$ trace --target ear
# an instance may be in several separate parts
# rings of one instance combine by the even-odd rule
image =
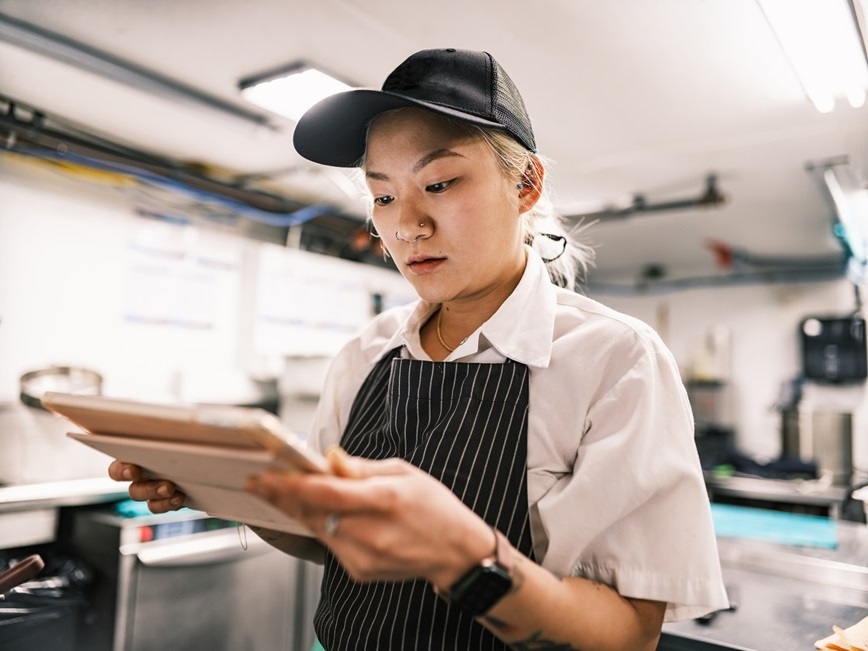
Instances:
[[[521,185],[519,189],[519,213],[524,214],[533,208],[539,199],[542,193],[544,180],[545,170],[542,163],[536,155],[531,154],[528,165],[522,176],[520,181]]]

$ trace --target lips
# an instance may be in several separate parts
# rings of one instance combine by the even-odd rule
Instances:
[[[432,272],[438,268],[447,258],[429,257],[420,255],[416,255],[409,258],[406,262],[407,267],[415,274],[423,274]]]

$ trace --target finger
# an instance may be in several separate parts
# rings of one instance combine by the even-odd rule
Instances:
[[[348,462],[349,457],[345,451],[339,446],[335,445],[326,450],[325,455],[332,473],[340,477],[352,478],[354,475],[353,469]]]
[[[184,507],[186,496],[176,491],[170,498],[152,499],[147,501],[148,508],[153,513],[157,514],[177,510]]]
[[[129,487],[129,492],[131,499],[139,501],[161,500],[173,497],[176,492],[176,488],[172,482],[162,480],[154,481],[142,481],[133,481]]]
[[[335,512],[356,511],[376,512],[387,510],[394,504],[399,496],[399,487],[394,476],[373,476],[362,479],[349,479],[327,475],[288,475],[278,471],[268,471],[259,476],[251,487],[259,496],[271,502],[292,515],[297,516],[307,511]]]
[[[115,460],[109,465],[108,473],[111,478],[117,481],[135,481],[143,478],[143,472],[140,466],[129,464],[119,460]]]
[[[376,476],[405,474],[410,471],[411,465],[402,459],[393,458],[382,460],[373,460],[350,456],[339,447],[333,447],[328,450],[326,454],[331,466],[332,471],[338,476],[357,479]]]

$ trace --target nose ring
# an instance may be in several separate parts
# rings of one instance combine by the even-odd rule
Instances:
[[[414,243],[423,235],[421,234],[417,235],[416,237],[411,240],[406,240],[400,237],[399,233],[396,229],[395,236],[396,240],[405,242]],[[419,223],[419,228],[424,228],[426,224],[425,220]]]

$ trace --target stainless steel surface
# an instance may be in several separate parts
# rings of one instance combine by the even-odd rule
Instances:
[[[233,651],[237,649],[289,649],[292,632],[292,591],[294,587],[293,559],[273,550],[219,562],[167,567],[139,567],[133,570],[137,574],[127,619],[128,625],[122,648],[132,651],[162,651],[166,649],[200,649]]]
[[[805,460],[812,460],[816,462],[821,475],[829,477],[834,485],[849,486],[852,480],[853,462],[852,416],[848,413],[817,411],[809,410],[799,414],[799,457]]]
[[[684,634],[704,640],[735,645],[758,651],[808,651],[814,648],[814,642],[831,634],[833,625],[845,627],[860,621],[868,611],[868,596],[864,592],[808,583],[792,578],[785,578],[725,567],[724,576],[728,589],[738,600],[737,611],[720,613],[709,625],[691,621],[665,625],[664,630],[673,635]]]
[[[784,551],[776,551],[772,553],[745,545],[721,546],[721,561],[725,566],[764,574],[797,579],[826,586],[853,589],[868,593],[868,568],[861,564],[818,558],[794,552]]]
[[[55,541],[59,511],[58,508],[31,508],[23,510],[6,512],[0,512],[0,550],[31,545],[51,543]]]
[[[102,392],[103,378],[101,374],[93,370],[84,368],[64,366],[52,366],[50,367],[26,372],[19,378],[19,397],[22,402],[30,407],[45,410],[41,402],[42,395],[48,391],[55,391],[89,395],[98,395]]]
[[[814,480],[781,480],[742,476],[718,477],[706,472],[705,483],[713,499],[715,495],[728,496],[760,501],[777,502],[786,504],[815,506],[828,508],[830,517],[838,518],[840,508],[848,492],[848,488],[832,485],[828,479]]]
[[[275,550],[251,533],[193,511],[123,519],[104,509],[79,511],[72,520],[71,546],[97,569],[98,583],[94,592],[94,623],[86,629],[78,648],[89,651],[163,651],[167,649],[201,649],[233,651],[237,649],[291,649],[295,626],[296,559]]]
[[[738,646],[694,636],[681,632],[674,634],[664,629],[656,651],[753,651],[753,650],[742,646]]]
[[[864,565],[868,555],[868,526],[838,521],[838,549],[802,548],[754,541],[723,539],[718,540],[725,583],[736,610],[720,613],[707,624],[691,621],[664,625],[667,635],[712,643],[730,644],[758,651],[795,651],[812,649],[815,641],[831,634],[833,624],[846,628],[868,615],[868,571]],[[706,649],[699,645],[661,648]]]
[[[45,482],[0,486],[0,513],[46,507],[61,507],[103,503],[116,501],[126,498],[128,482],[117,482],[106,477],[105,478],[83,479],[53,482]]]
[[[139,546],[135,554],[139,562],[146,567],[186,567],[243,560],[248,557],[269,552],[274,549],[255,535],[246,535],[246,539],[242,542],[241,534],[231,536],[222,531],[194,536],[184,541],[169,541],[163,545],[149,543]],[[128,548],[121,547],[121,554],[129,553]]]

